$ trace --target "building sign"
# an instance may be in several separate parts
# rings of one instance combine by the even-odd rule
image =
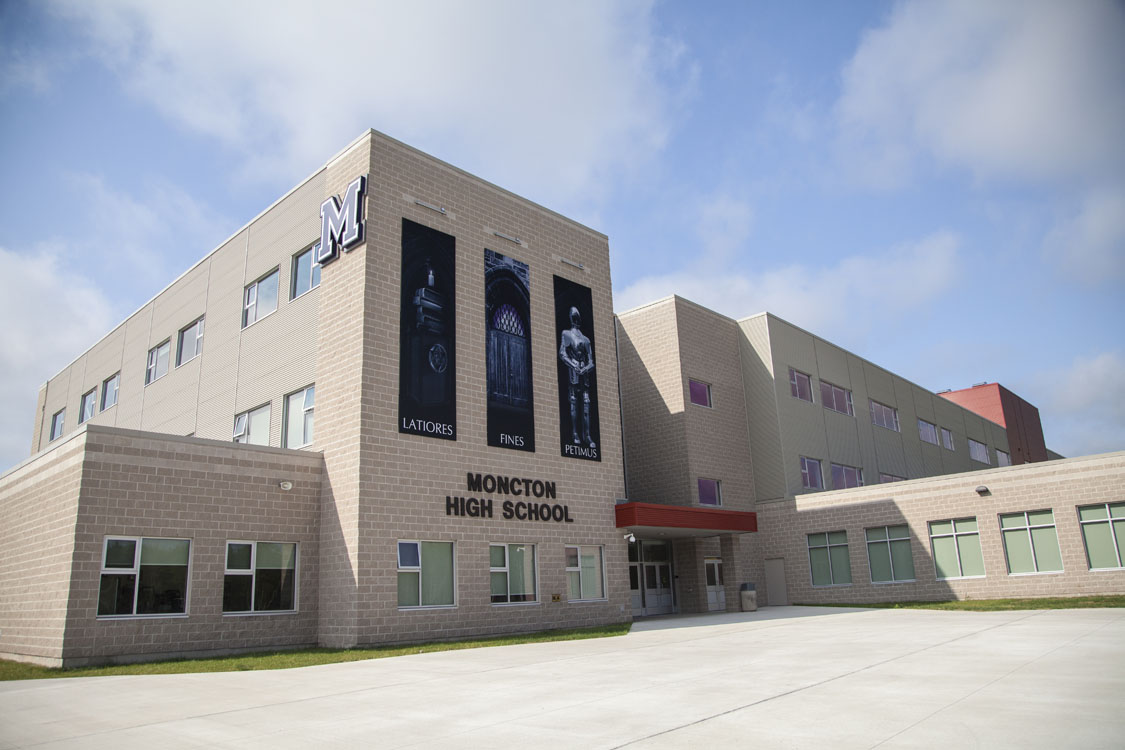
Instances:
[[[534,452],[535,446],[530,329],[529,267],[524,263],[485,248],[485,312],[487,391],[487,437],[489,446]]]
[[[322,229],[320,241],[313,247],[313,256],[319,264],[324,265],[336,259],[341,251],[346,252],[362,242],[364,238],[363,206],[366,189],[366,176],[361,175],[348,185],[342,203],[333,195],[321,203],[321,217]]]
[[[456,441],[455,363],[455,240],[452,236],[403,218],[400,315],[399,432]]]
[[[559,345],[557,367],[562,455],[588,460],[600,461],[600,436],[592,302],[591,289],[554,275],[555,330]]]
[[[537,479],[498,476],[468,472],[467,477],[467,488],[469,495],[465,496],[446,495],[445,510],[447,516],[493,519],[498,516],[505,520],[511,520],[566,523],[574,523],[567,505],[549,502],[557,499],[556,482]],[[485,495],[505,495],[509,497],[498,502]]]

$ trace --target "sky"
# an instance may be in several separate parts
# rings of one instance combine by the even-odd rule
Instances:
[[[737,319],[767,310],[932,391],[998,381],[1039,407],[1048,446],[1066,456],[1125,450],[1125,3],[1094,0],[674,2],[434,0],[303,3],[286,1],[0,0],[0,320],[0,471],[28,457],[38,388],[207,253],[366,130],[373,128],[609,235],[615,307],[620,312],[675,293]]]

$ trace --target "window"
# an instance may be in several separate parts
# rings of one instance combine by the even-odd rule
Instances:
[[[254,542],[227,542],[223,595],[223,613],[233,613],[278,611],[295,611],[296,591],[297,549],[296,543]]]
[[[1010,454],[1004,451],[998,449],[996,450],[997,458],[997,466],[1011,466]]]
[[[314,386],[310,386],[302,390],[287,396],[285,405],[286,413],[286,424],[284,446],[288,448],[299,448],[311,444],[313,440]]]
[[[489,546],[490,560],[490,583],[491,603],[496,604],[537,602],[535,545],[526,544],[493,544]]]
[[[314,260],[313,248],[309,249],[294,256],[292,264],[290,299],[293,299],[319,286],[321,275],[321,265]]]
[[[279,275],[278,270],[275,269],[268,274],[245,288],[244,301],[244,309],[242,319],[242,327],[244,328],[259,320],[277,309]]]
[[[1005,554],[1009,574],[1022,574],[1051,572],[1063,570],[1059,545],[1053,519],[1053,510],[1043,510],[1000,515],[1000,523]]]
[[[1125,568],[1125,502],[1078,507],[1078,514],[1090,570]]]
[[[964,518],[929,522],[930,539],[937,580],[956,578],[981,577],[985,575],[983,559],[976,518]]]
[[[822,380],[820,383],[820,388],[822,403],[824,407],[843,414],[854,416],[854,410],[851,391],[831,384]]]
[[[185,614],[186,610],[190,541],[186,539],[138,538],[111,538],[105,539],[97,616]]]
[[[815,586],[844,585],[852,583],[850,563],[846,531],[840,531],[811,534],[807,535],[812,583]]]
[[[804,373],[789,368],[789,376],[792,396],[809,402],[813,402],[810,376]]]
[[[603,559],[602,548],[598,546],[586,546],[568,545],[565,549],[568,586],[568,599],[572,601],[605,599]]]
[[[79,424],[91,419],[95,414],[97,399],[97,388],[94,388],[81,397],[80,405]]]
[[[63,430],[65,417],[65,409],[63,409],[53,415],[51,423],[49,441],[53,441],[59,438],[63,434]]]
[[[833,485],[834,489],[850,488],[864,486],[862,469],[854,467],[832,463],[831,470]]]
[[[900,427],[897,409],[872,400],[871,399],[870,405],[872,420],[873,424],[889,429],[901,432]]]
[[[800,459],[802,482],[802,486],[807,489],[824,489],[820,460],[801,456]]]
[[[117,404],[118,399],[119,379],[120,372],[104,381],[102,385],[101,406],[102,411]]]
[[[204,320],[201,318],[179,332],[177,354],[177,366],[189,361],[200,354],[203,342]]]
[[[162,377],[168,372],[170,351],[170,341],[166,341],[149,350],[147,363],[145,385],[149,384]]]
[[[699,504],[704,505],[719,506],[722,504],[721,499],[721,490],[720,481],[712,479],[698,478],[698,488]]]
[[[914,581],[915,577],[908,526],[902,525],[878,527],[866,529],[866,538],[872,583],[889,582]]]
[[[951,451],[954,450],[953,435],[951,431],[945,428],[941,428],[941,433],[942,443],[945,448]]]
[[[968,439],[969,453],[970,458],[976,461],[986,464],[990,464],[989,454],[986,444],[978,442],[970,438]]]
[[[454,605],[454,558],[452,542],[398,541],[398,604],[399,608],[420,607],[446,607]]]
[[[880,483],[885,483],[901,481],[905,481],[907,479],[904,477],[895,475],[881,472],[879,476]]]
[[[938,445],[938,435],[936,425],[922,419],[918,419],[919,436],[922,441],[936,445]]]
[[[259,445],[269,445],[270,433],[270,405],[268,404],[256,409],[235,416],[233,442]]]
[[[689,379],[689,389],[690,403],[707,407],[712,407],[710,385],[696,380]]]

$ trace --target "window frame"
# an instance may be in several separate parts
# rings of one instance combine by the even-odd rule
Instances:
[[[1012,466],[1010,453],[997,448],[995,450],[997,457],[997,466],[1001,467]]]
[[[226,577],[234,575],[251,577],[250,610],[225,610],[225,601],[222,605],[222,616],[263,616],[295,614],[299,612],[300,558],[300,543],[295,541],[251,540],[242,540],[228,539],[224,548],[224,582],[223,599],[225,600]],[[270,544],[293,545],[294,550],[293,563],[293,607],[289,609],[255,609],[257,589],[257,548],[259,544]],[[251,549],[250,569],[229,569],[229,554],[230,546],[236,544],[250,545]]]
[[[290,292],[289,301],[291,302],[319,287],[321,282],[321,272],[322,267],[315,257],[315,243],[292,255],[291,265]],[[307,255],[310,262],[309,279],[309,287],[303,291],[297,292],[298,269],[300,260]]]
[[[257,407],[244,411],[234,416],[233,442],[241,444],[258,445],[270,446],[269,435],[272,429],[272,402],[268,402]],[[251,420],[253,414],[267,409],[268,414],[267,443],[250,443],[249,439]],[[245,423],[243,429],[239,431],[239,419],[245,416]],[[246,439],[240,440],[239,436],[245,436]]]
[[[146,361],[146,367],[145,386],[157,381],[166,375],[170,371],[171,349],[171,340],[169,338],[149,349]],[[160,365],[160,350],[166,349],[166,355],[164,368],[163,372],[158,372]]]
[[[998,514],[998,521],[1007,574],[1011,576],[1054,575],[1065,573],[1065,566],[1058,537],[1057,523],[1054,518],[1053,508],[1041,508],[1036,510],[1011,512]],[[1031,529],[1050,528],[1054,530],[1054,536],[1055,546],[1058,553],[1060,567],[1056,570],[1040,570],[1038,556],[1035,547],[1035,539]],[[1034,570],[1018,572],[1013,572],[1007,542],[1008,537],[1006,532],[1017,532],[1026,531]],[[1051,524],[1030,524],[1030,514],[1051,512]],[[1020,526],[1004,526],[1004,518],[1023,515],[1024,524]]]
[[[52,415],[49,431],[49,442],[52,442],[62,437],[65,430],[65,414],[66,410],[65,407]]]
[[[688,378],[689,401],[691,404],[707,408],[713,408],[711,384],[703,381],[692,378]],[[692,384],[701,386],[705,389],[706,403],[701,403],[695,400],[694,393],[692,388]]]
[[[176,368],[191,361],[201,355],[204,330],[204,322],[205,316],[201,316],[189,324],[179,330],[177,338]],[[183,359],[185,335],[188,331],[198,326],[193,343],[194,353],[186,359]]]
[[[608,601],[607,573],[605,564],[604,545],[565,544],[564,549],[564,560],[565,574],[568,578],[567,597],[568,603],[595,602]],[[582,549],[597,549],[600,563],[601,585],[602,597],[586,597],[582,574]],[[569,575],[569,574],[576,571],[579,575],[579,598],[570,598]],[[567,564],[568,551],[575,548],[578,552],[578,564],[575,568]]]
[[[968,452],[969,458],[974,461],[991,466],[991,458],[988,449],[987,443],[983,443],[967,437]],[[974,455],[974,446],[979,446],[983,455],[983,459]]]
[[[299,445],[289,445],[290,431],[290,413],[291,407],[290,400],[300,394],[302,395],[302,402],[301,411],[302,415],[301,424],[303,429],[307,421],[304,415],[313,414],[314,423],[309,431],[315,435],[315,383],[286,395],[283,402],[283,424],[282,447],[289,449],[301,449],[313,444],[313,437]],[[309,405],[309,391],[313,391],[313,404]]]
[[[720,508],[723,504],[722,499],[721,480],[702,477],[697,477],[697,499],[700,506]],[[715,491],[715,498],[716,502],[712,503],[707,503],[703,501],[703,482],[714,483]]]
[[[820,379],[821,403],[823,407],[832,411],[854,417],[855,413],[852,392],[851,390]],[[836,392],[838,391],[844,394],[846,411],[842,411],[836,407]],[[828,387],[831,399],[826,399],[824,391]]]
[[[810,585],[817,588],[843,587],[853,585],[854,581],[851,570],[850,559],[850,550],[846,530],[841,529],[831,531],[807,533],[806,538],[810,575]],[[812,553],[813,549],[825,549],[828,558],[830,583],[816,583],[814,578]],[[843,547],[846,551],[846,555],[848,562],[848,575],[849,581],[836,583],[836,573],[833,568],[831,550],[835,548]],[[825,544],[813,545],[811,537],[821,535],[825,536]],[[831,534],[844,534],[844,542],[831,543]]]
[[[101,388],[100,405],[99,413],[118,404],[120,381],[120,371],[110,377],[103,380]],[[114,381],[113,396],[113,403],[106,404],[106,398],[109,392],[108,388],[110,381]]]
[[[804,456],[800,456],[799,461],[801,469],[802,485],[802,489],[819,490],[824,490],[825,486],[822,467],[822,463],[820,459]],[[818,484],[813,485],[807,484],[807,477],[812,475],[807,466],[808,461],[816,464],[816,475]]]
[[[869,527],[865,527],[864,531],[869,567],[869,577],[872,584],[877,585],[907,583],[917,582],[917,571],[913,558],[913,545],[911,539],[909,524],[896,524]],[[894,556],[892,552],[892,541],[905,541],[909,543],[912,577],[900,579],[896,576],[894,569]],[[874,576],[874,566],[872,562],[871,553],[872,545],[886,545],[888,559],[892,579],[875,581]],[[890,528],[906,528],[905,536],[890,537]],[[882,529],[885,535],[883,539],[870,539],[868,532]]]
[[[809,374],[789,366],[789,379],[791,396],[800,400],[815,404],[812,385],[812,376]],[[800,388],[801,382],[800,378],[804,378],[805,383],[808,391],[808,397],[805,398],[800,395]]]
[[[1125,543],[1119,541],[1118,531],[1116,522],[1121,522],[1125,528],[1125,501],[1088,504],[1076,506],[1076,514],[1079,521],[1080,530],[1087,561],[1087,569],[1092,572],[1101,571],[1116,571],[1125,569],[1125,554],[1121,551]],[[1115,567],[1093,567],[1087,534],[1085,530],[1087,526],[1099,525],[1106,524],[1109,528],[1111,544],[1119,564]],[[1082,516],[1083,509],[1104,508],[1107,517],[1084,520]],[[1123,511],[1122,515],[1115,516],[1112,509],[1116,507],[1120,507]]]
[[[953,436],[953,432],[947,428],[941,427],[940,431],[942,446],[947,450],[955,452]]]
[[[456,550],[457,546],[455,541],[426,539],[397,539],[396,544],[396,605],[398,610],[420,610],[453,609],[458,607]],[[450,546],[450,555],[451,569],[450,576],[452,583],[452,604],[422,604],[422,579],[423,571],[421,546],[423,543],[444,544]],[[404,605],[398,602],[397,595],[398,573],[418,573],[418,605]],[[403,544],[414,544],[417,551],[418,561],[417,566],[403,566],[401,554]]]
[[[98,387],[96,386],[81,396],[78,422],[80,425],[96,416],[97,412],[97,401]],[[90,412],[87,417],[87,410]]]
[[[539,557],[536,544],[523,542],[489,542],[489,564],[490,604],[494,606],[521,606],[536,605],[540,604],[539,591]],[[522,546],[531,549],[532,559],[532,576],[533,598],[528,600],[513,601],[511,589],[511,571],[510,546]],[[507,601],[495,601],[491,592],[491,582],[492,574],[503,573],[506,577]],[[492,565],[491,552],[493,547],[503,549],[504,553],[504,567],[496,567]],[[526,594],[521,594],[517,596],[526,596]]]
[[[853,488],[865,486],[862,468],[830,462],[830,470],[833,482],[832,490]],[[836,468],[840,469],[845,481],[842,487],[836,487]],[[851,485],[847,485],[847,474],[849,470],[855,473],[857,484]]]
[[[101,620],[187,618],[190,613],[190,596],[191,592],[193,539],[185,537],[151,537],[120,535],[107,535],[103,537],[98,584],[98,600],[95,606],[95,618]],[[140,583],[142,549],[145,540],[164,541],[180,541],[187,542],[188,550],[183,597],[183,612],[137,613],[141,588]],[[129,575],[134,576],[132,611],[128,614],[99,614],[102,578],[106,575],[124,576]],[[107,568],[106,563],[109,541],[131,541],[135,543],[132,568]]]
[[[877,401],[873,399],[869,399],[869,406],[873,425],[901,433],[901,426],[898,415],[897,408]],[[893,424],[885,424],[876,418],[876,414],[880,415],[884,421],[887,421],[885,412],[889,412]]]
[[[918,418],[919,439],[923,442],[937,446],[940,446],[940,439],[937,425],[922,418]],[[932,432],[933,440],[927,439],[924,427],[928,427]]]
[[[980,526],[979,519],[974,516],[957,518],[940,519],[927,522],[927,530],[930,536],[931,558],[934,562],[935,580],[942,581],[947,580],[978,579],[987,577],[987,568],[983,553],[983,547],[980,540]],[[934,547],[934,540],[939,538],[952,538],[954,545],[954,551],[956,555],[959,575],[955,576],[940,576],[937,565],[937,553]],[[981,557],[981,565],[984,572],[979,575],[965,575],[961,552],[961,538],[970,537],[975,535],[977,547]],[[957,531],[957,521],[973,521],[977,527],[975,531]],[[948,533],[941,533],[935,534],[933,530],[934,524],[949,523],[952,530]]]
[[[257,279],[244,287],[243,302],[241,318],[242,323],[241,328],[244,330],[274,313],[279,307],[279,292],[275,297],[274,308],[263,314],[258,313],[258,304],[260,297],[257,290],[261,284],[274,275],[278,275],[278,288],[280,283],[279,267],[275,266],[272,270],[262,275]],[[252,305],[254,310],[254,320],[249,320],[249,314]]]

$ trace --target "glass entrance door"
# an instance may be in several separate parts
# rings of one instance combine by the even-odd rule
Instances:
[[[643,614],[648,615],[666,614],[674,612],[674,598],[672,581],[671,548],[670,543],[642,541],[640,545],[640,563],[643,569],[644,601]]]
[[[708,606],[709,611],[725,611],[726,607],[723,575],[722,560],[718,558],[706,558],[705,565]]]

